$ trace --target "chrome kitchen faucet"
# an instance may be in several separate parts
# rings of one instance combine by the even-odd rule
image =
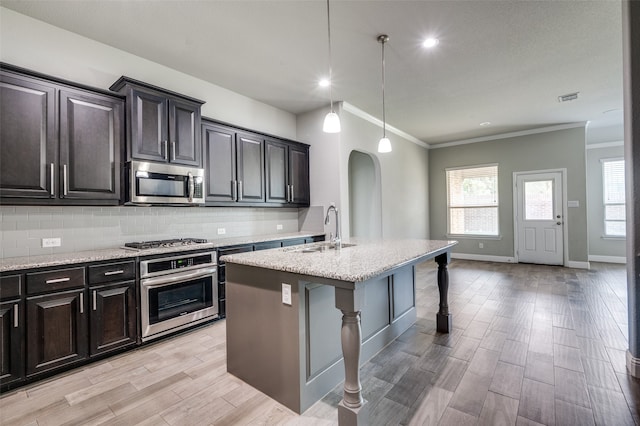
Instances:
[[[333,210],[335,214],[336,220],[336,226],[335,237],[331,241],[334,245],[337,250],[341,249],[341,235],[340,226],[339,213],[337,209],[333,203],[327,210],[325,221],[325,225],[329,224],[330,220],[329,213]]]

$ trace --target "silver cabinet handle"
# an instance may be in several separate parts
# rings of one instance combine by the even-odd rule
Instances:
[[[66,164],[64,164],[63,167],[63,195],[66,196],[68,195],[68,169]]]
[[[163,143],[163,156],[165,161],[169,160],[168,159],[168,144],[167,140],[164,140]]]
[[[115,270],[113,271],[109,271],[104,273],[105,276],[109,276],[116,275],[124,273],[124,270]]]
[[[82,292],[80,293],[79,294],[79,300],[80,310],[80,314],[83,314],[84,312],[84,296],[83,298],[84,293]]]
[[[70,277],[66,277],[62,278],[46,280],[45,283],[48,284],[53,284],[57,283],[66,282],[70,281]]]
[[[172,156],[171,154],[171,161],[175,161],[176,159],[176,143],[177,142],[173,141],[171,143]]]
[[[16,302],[16,304],[14,304],[14,328],[18,328],[19,326],[19,306]]]
[[[240,181],[238,181],[238,195],[237,199],[238,201],[242,201],[243,197],[243,183],[240,179]]]
[[[290,186],[290,200],[289,200],[292,204],[294,201],[294,187],[292,183]]]
[[[97,290],[94,290],[93,293],[93,310],[96,311],[97,309]]]
[[[232,189],[232,201],[237,201],[237,181],[233,180],[231,181]]]
[[[50,163],[50,194],[51,196],[55,196],[54,182],[55,180],[55,167],[54,163]]]

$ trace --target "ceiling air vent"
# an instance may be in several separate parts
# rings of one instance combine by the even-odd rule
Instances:
[[[562,102],[566,102],[576,100],[578,97],[579,92],[575,92],[573,93],[566,94],[564,95],[558,96],[558,101],[562,103]]]

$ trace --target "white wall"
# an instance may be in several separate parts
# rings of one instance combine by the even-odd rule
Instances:
[[[175,70],[34,19],[5,8],[0,8],[0,61],[101,89],[108,89],[119,77],[123,75],[199,99],[206,101],[202,109],[203,116],[278,136],[295,139],[296,133],[296,119],[294,115]]]
[[[379,165],[382,208],[382,237],[387,238],[429,238],[428,169],[428,150],[388,131],[394,150],[387,154],[377,154],[377,144],[382,134],[381,128],[377,125],[345,110],[340,103],[338,111],[341,119],[342,133],[329,135],[322,132],[322,123],[328,107],[298,116],[298,140],[311,144],[311,162],[310,166],[312,205],[321,206],[326,210],[330,202],[335,201],[341,211],[342,231],[343,235],[350,235],[349,222],[349,201],[348,160],[351,152],[355,150],[371,155]],[[333,223],[324,229],[327,233],[333,231]]]
[[[473,256],[490,256],[507,260],[514,257],[513,173],[554,169],[567,169],[567,201],[578,201],[579,207],[568,208],[568,215],[565,219],[569,246],[564,248],[568,254],[569,265],[580,267],[587,267],[588,255],[586,192],[585,130],[583,126],[541,133],[537,133],[462,145],[449,146],[430,150],[430,170],[431,234],[432,238],[443,239],[447,238],[447,213],[446,168],[463,167],[494,163],[498,163],[499,219],[499,238],[455,237],[460,243],[454,248],[454,252]],[[483,243],[483,248],[479,248],[479,243]]]

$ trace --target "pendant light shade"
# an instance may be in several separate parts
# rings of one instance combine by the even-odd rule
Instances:
[[[392,151],[391,141],[386,137],[386,126],[385,103],[385,60],[384,49],[385,43],[389,41],[389,36],[385,34],[377,36],[377,40],[382,46],[382,102],[383,124],[383,135],[378,144],[378,153],[387,153]]]
[[[323,130],[326,133],[339,133],[341,130],[341,126],[339,116],[333,110],[327,114],[324,119]]]
[[[327,13],[328,35],[328,45],[329,67],[329,83],[330,105],[330,112],[326,115],[323,126],[323,131],[327,133],[339,133],[341,130],[340,120],[338,115],[334,111],[333,107],[332,90],[333,83],[332,78],[332,66],[331,43],[330,9],[329,4],[329,0],[327,0]]]
[[[381,138],[378,144],[378,152],[381,153],[387,153],[392,151],[392,148],[391,143],[389,139],[385,137],[384,137],[382,138]]]

